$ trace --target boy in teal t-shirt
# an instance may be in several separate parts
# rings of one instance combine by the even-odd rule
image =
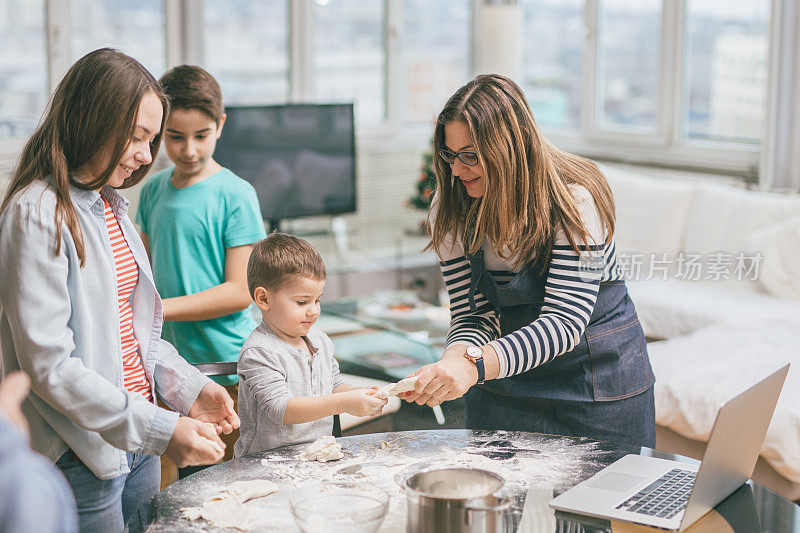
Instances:
[[[162,337],[171,342],[190,363],[237,361],[242,344],[256,326],[247,309],[251,301],[246,280],[246,266],[253,244],[266,236],[264,225],[255,191],[251,185],[214,161],[213,154],[225,120],[221,91],[213,77],[200,67],[180,66],[169,70],[160,81],[171,102],[172,110],[164,126],[164,148],[175,166],[153,175],[142,189],[137,219],[150,255],[156,286],[163,300],[164,318]],[[213,378],[234,393],[237,376]]]

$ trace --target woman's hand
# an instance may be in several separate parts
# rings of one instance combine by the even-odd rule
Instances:
[[[223,459],[225,445],[208,423],[204,423],[192,418],[181,416],[178,420],[165,453],[178,467],[182,467],[194,465],[213,464]]]
[[[227,392],[224,387],[214,382],[210,382],[204,386],[188,413],[190,417],[200,421],[213,424],[218,432],[228,434],[240,426],[240,420],[233,408],[233,400]]]
[[[380,414],[387,401],[386,399],[380,399],[375,396],[376,389],[360,388],[338,393],[343,406],[343,411],[355,416],[374,416]]]
[[[419,376],[415,386],[415,390],[402,395],[403,399],[409,402],[415,402],[419,405],[425,404],[432,407],[440,404],[444,401],[456,399],[464,395],[466,391],[478,381],[478,372],[475,364],[463,356],[466,346],[454,346],[447,350],[440,361],[424,366],[411,376]]]

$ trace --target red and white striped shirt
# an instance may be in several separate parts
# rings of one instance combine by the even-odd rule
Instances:
[[[134,335],[132,319],[133,315],[130,303],[131,294],[138,281],[138,267],[108,201],[103,196],[105,220],[113,252],[116,276],[120,334],[123,366],[123,383],[126,390],[143,395],[148,401],[152,401],[150,388],[141,359],[139,351],[139,345]]]

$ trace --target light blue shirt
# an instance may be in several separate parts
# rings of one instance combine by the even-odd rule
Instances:
[[[22,406],[31,428],[31,447],[55,462],[69,447],[98,478],[109,479],[129,473],[126,451],[144,454],[163,454],[178,420],[178,413],[167,411],[124,389],[115,267],[104,215],[104,205],[99,193],[70,186],[70,194],[82,232],[86,261],[81,268],[74,239],[63,224],[60,255],[55,255],[55,191],[40,179],[16,196],[0,215],[0,347],[3,375],[20,368],[30,376],[32,393]],[[171,407],[185,414],[209,380],[186,362],[168,342],[161,340],[162,309],[143,244],[127,215],[128,201],[109,186],[101,190],[111,205],[139,269],[139,280],[131,296],[134,332],[153,395],[157,394]]]
[[[157,173],[150,178],[141,193],[137,221],[148,238],[156,287],[163,298],[179,297],[204,291],[225,282],[226,249],[251,244],[267,236],[255,191],[251,185],[225,168],[196,184],[180,189],[174,187],[171,182],[174,169],[170,168]],[[176,347],[182,356],[192,363],[236,361],[243,343],[256,325],[247,309],[217,318],[199,321],[166,321],[161,335]],[[236,376],[227,376],[214,379],[224,385],[236,384]]]
[[[71,487],[58,469],[41,456],[30,450],[21,433],[0,415],[0,530],[11,532],[22,532],[59,533],[78,532],[78,523],[75,499]]]

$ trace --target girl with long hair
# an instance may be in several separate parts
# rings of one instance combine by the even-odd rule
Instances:
[[[469,428],[518,430],[586,437],[647,446],[655,445],[653,382],[644,335],[616,260],[614,240],[614,206],[612,194],[603,174],[592,161],[557,149],[541,136],[522,91],[512,80],[498,75],[481,75],[457,91],[447,102],[436,123],[434,137],[437,188],[429,216],[433,235],[428,246],[436,251],[450,298],[451,326],[442,360],[419,370],[416,390],[405,399],[430,406],[465,395],[467,423]]]
[[[138,530],[137,509],[160,489],[159,454],[165,453],[179,465],[211,463],[221,459],[224,447],[216,432],[229,433],[239,422],[226,391],[184,361],[170,344],[160,339],[162,311],[144,246],[127,214],[128,202],[116,189],[132,187],[146,176],[158,149],[168,103],[154,77],[137,61],[111,48],[88,53],[71,67],[57,87],[41,123],[25,145],[0,210],[0,350],[3,376],[20,368],[31,377],[31,394],[22,407],[30,426],[32,448],[53,460],[70,483],[77,501],[81,531],[121,531],[126,526]],[[156,395],[185,416],[157,407]]]

